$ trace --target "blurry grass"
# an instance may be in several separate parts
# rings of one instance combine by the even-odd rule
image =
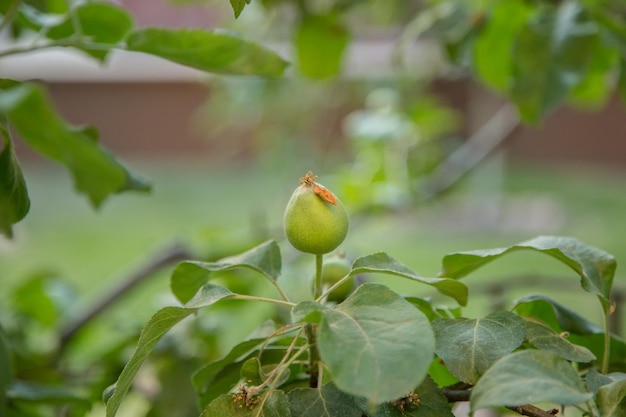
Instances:
[[[114,197],[98,212],[92,211],[84,198],[75,194],[65,173],[54,167],[27,167],[26,172],[32,203],[31,213],[17,228],[15,241],[0,241],[0,270],[5,291],[31,274],[41,270],[52,271],[75,286],[81,296],[83,305],[88,304],[153,253],[176,241],[189,245],[201,257],[217,257],[240,252],[267,238],[282,239],[281,225],[284,206],[302,173],[290,167],[266,169],[253,165],[210,167],[194,163],[159,162],[134,165],[154,182],[154,191],[151,195],[127,194]],[[441,259],[448,252],[506,246],[541,234],[556,234],[573,236],[616,255],[617,259],[626,259],[626,173],[583,171],[579,169],[547,169],[517,166],[506,168],[502,181],[482,186],[480,181],[466,181],[460,190],[424,205],[414,212],[383,214],[353,221],[345,246],[349,256],[356,257],[384,250],[424,276],[433,276],[439,271]],[[515,253],[489,265],[464,280],[470,287],[469,315],[487,312],[497,300],[481,286],[488,282],[503,282],[505,303],[530,292],[546,293],[576,309],[582,314],[600,320],[594,298],[580,290],[578,277],[553,259],[534,253]],[[128,297],[120,314],[142,324],[160,305],[168,302],[168,274],[166,270]],[[396,278],[383,278],[384,282],[404,293],[433,295],[442,302],[451,303],[430,290]],[[532,290],[523,285],[530,276],[546,277],[545,284]],[[615,284],[624,288],[625,283],[619,269]],[[287,251],[285,258],[296,255]],[[324,183],[332,187],[332,180]]]

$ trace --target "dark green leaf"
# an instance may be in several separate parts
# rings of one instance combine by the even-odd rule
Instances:
[[[438,319],[433,322],[436,342],[436,353],[445,363],[450,372],[462,381],[473,385],[487,369],[498,359],[508,354],[521,345],[524,339],[524,321],[512,313],[504,311],[491,314],[482,319]]]
[[[127,48],[132,51],[145,52],[184,65],[204,71],[225,74],[240,75],[281,76],[288,64],[280,56],[266,48],[255,43],[243,39],[231,33],[214,30],[143,28],[132,31],[127,38]]]
[[[41,273],[30,277],[15,289],[12,295],[11,302],[11,306],[15,312],[26,316],[38,322],[43,326],[48,327],[55,325],[59,317],[60,312],[54,300],[50,295],[50,291],[54,289],[55,284],[52,278],[46,273]]]
[[[441,278],[425,278],[418,275],[409,268],[392,258],[384,252],[381,252],[358,258],[353,262],[351,275],[363,273],[383,273],[395,275],[414,280],[434,287],[440,292],[455,299],[461,305],[466,305],[468,291],[465,285],[453,279]]]
[[[323,79],[337,75],[340,70],[345,50],[349,41],[349,33],[337,20],[334,15],[308,15],[303,18],[296,32],[295,43],[297,51],[299,69],[305,76],[316,79]]]
[[[49,157],[65,165],[73,175],[76,189],[80,192],[87,194],[92,204],[97,207],[111,194],[129,190],[145,191],[149,189],[148,185],[135,177],[109,153],[95,143],[91,137],[67,124],[55,113],[43,89],[35,84],[22,84],[15,87],[0,91],[0,114],[6,115],[9,121],[29,145]]]
[[[334,386],[334,384],[330,383],[318,389],[310,388],[297,388],[288,393],[291,415],[301,417],[334,417],[338,416],[347,417],[361,417],[362,413],[356,402],[354,397],[341,391]]]
[[[511,98],[517,106],[523,120],[530,122],[537,122],[565,99],[571,90],[582,80],[593,57],[593,46],[598,33],[596,26],[590,20],[578,2],[562,2],[556,10],[549,8],[536,8],[538,15],[531,16],[526,26],[518,34],[512,56],[516,57],[513,61],[513,83],[510,93]]]
[[[231,292],[224,288],[207,284],[192,301],[195,307],[166,307],[155,313],[142,330],[136,349],[120,375],[116,384],[115,390],[106,405],[106,417],[112,417],[115,415],[135,376],[146,359],[156,344],[172,327],[191,314],[197,311],[198,308],[208,306],[232,294]]]
[[[552,256],[568,266],[581,276],[581,285],[583,289],[598,296],[605,310],[608,311],[609,305],[609,295],[612,285],[616,267],[616,261],[613,256],[601,250],[569,237],[542,236],[505,248],[500,248],[456,253],[445,256],[443,260],[443,270],[440,275],[444,277],[459,278],[465,276],[484,265],[506,254],[520,250],[532,250]]]
[[[596,401],[602,417],[626,417],[626,379],[622,379],[600,387],[597,392]]]
[[[270,390],[264,393],[263,392],[261,401],[255,406],[249,408],[244,405],[234,401],[232,395],[228,394],[220,396],[210,403],[203,411],[200,417],[290,417],[291,415],[289,408],[289,401],[286,394],[282,391],[276,390]]]
[[[8,129],[4,123],[0,122],[0,132],[2,148],[0,152],[0,233],[5,234],[8,238],[12,237],[12,226],[24,218],[28,212],[30,207],[30,202],[26,185],[22,171],[14,151],[12,142],[9,136]]]
[[[367,417],[454,417],[447,399],[439,389],[434,381],[428,375],[419,387],[415,388],[415,392],[418,396],[419,404],[406,404],[406,399],[402,398],[391,402],[384,403],[373,412],[368,409],[366,404],[363,404],[362,410]],[[399,404],[403,404],[401,409]]]
[[[405,297],[405,299],[416,307],[429,318],[430,322],[438,318],[451,318],[460,317],[461,312],[461,308],[448,308],[444,306],[440,307],[437,307],[432,304],[430,300],[417,297]]]
[[[596,359],[595,355],[586,348],[581,346],[575,345],[571,343],[562,336],[546,325],[527,319],[525,321],[526,340],[533,346],[538,349],[551,352],[569,361],[586,363]]]
[[[318,343],[321,358],[332,376],[332,380],[340,390],[353,395],[365,397],[371,405],[398,398],[415,388],[424,378],[432,360],[434,349],[434,337],[428,319],[418,310],[400,296],[381,284],[368,283],[361,286],[342,303],[334,308],[325,311],[319,328]]]
[[[211,263],[195,261],[188,261],[178,264],[172,275],[170,284],[173,294],[183,303],[187,303],[207,281],[210,272],[223,271],[235,268],[248,268],[257,271],[272,281],[276,281],[281,271],[281,260],[280,249],[275,241],[268,241],[250,250],[238,255],[224,258],[216,262]]]
[[[310,301],[304,301],[299,303],[293,308],[291,312],[292,320],[294,323],[299,322],[313,323],[317,323],[321,320],[323,311],[328,308],[316,302]]]
[[[525,317],[533,317],[547,324],[556,331],[565,331],[582,335],[603,333],[603,329],[574,311],[543,295],[529,295],[516,300],[514,308],[518,315]]]
[[[0,327],[0,415],[4,415],[6,400],[6,392],[13,379],[13,366],[9,344],[2,327]]]
[[[253,386],[261,384],[264,381],[262,368],[259,360],[256,356],[248,359],[243,363],[240,369],[240,380],[246,381],[247,385]],[[274,386],[278,386],[276,383]]]
[[[600,37],[596,37],[594,41],[592,54],[593,54],[586,72],[580,82],[572,91],[568,100],[573,103],[584,108],[599,110],[608,100],[614,89],[612,74],[616,66],[618,57],[618,53],[616,49],[606,44]]]
[[[246,5],[250,3],[250,0],[230,0],[231,6],[234,12],[235,19],[236,18],[238,18]]]
[[[497,362],[485,373],[472,390],[471,403],[472,410],[497,406],[513,406],[543,402],[549,402],[561,405],[572,405],[582,403],[590,399],[593,395],[587,392],[583,383],[569,362],[549,352],[533,350],[526,350],[517,352],[503,358]]]
[[[113,47],[123,40],[126,34],[133,26],[132,18],[124,9],[107,2],[88,2],[76,6],[75,11],[81,26],[80,31],[81,37],[89,42],[84,46],[79,40],[76,46],[99,60],[104,60],[109,52],[109,49],[103,49],[102,45],[109,45]],[[74,26],[72,19],[68,13],[63,23],[50,29],[46,34],[48,38],[57,40],[79,35]],[[90,48],[88,43],[99,43],[99,48]]]
[[[618,83],[618,92],[623,102],[626,102],[626,59],[622,59],[620,62],[620,69]]]
[[[496,2],[492,8],[486,24],[477,35],[474,43],[473,58],[473,67],[478,76],[484,83],[498,91],[507,92],[512,79],[512,71],[513,61],[511,57],[514,41],[516,36],[526,22],[528,16],[531,9],[524,0],[510,0],[505,2]]]

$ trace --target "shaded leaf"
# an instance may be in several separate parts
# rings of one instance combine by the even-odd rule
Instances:
[[[432,323],[436,341],[436,353],[445,363],[450,372],[462,381],[473,385],[487,369],[498,359],[508,354],[521,345],[524,339],[524,321],[512,313],[504,311],[491,314],[481,319],[438,319]]]
[[[405,297],[405,299],[419,309],[423,313],[428,317],[431,322],[438,318],[457,318],[461,316],[461,308],[449,308],[445,306],[438,307],[433,305],[430,300],[418,297]]]
[[[0,114],[4,114],[26,142],[38,151],[66,166],[72,173],[76,189],[87,195],[94,206],[98,207],[109,195],[129,190],[144,191],[150,190],[148,185],[130,172],[109,153],[98,145],[91,137],[67,124],[55,113],[43,89],[35,84],[22,84],[17,86],[0,91]]]
[[[402,264],[383,252],[379,252],[374,254],[358,258],[354,262],[352,266],[351,276],[362,273],[383,273],[395,275],[414,280],[434,287],[441,293],[453,298],[461,305],[466,305],[468,291],[465,285],[453,279],[443,278],[426,278],[418,275],[408,267]]]
[[[313,323],[317,323],[321,320],[323,311],[328,308],[316,302],[310,301],[304,301],[299,303],[292,309],[291,314],[292,320],[294,323],[299,322]]]
[[[586,363],[595,360],[596,356],[585,347],[572,344],[566,339],[546,325],[538,322],[526,319],[524,320],[526,336],[526,340],[533,346],[538,349],[551,352],[569,361]]]
[[[241,404],[233,402],[233,397],[229,394],[221,395],[209,404],[203,411],[200,417],[290,417],[291,415],[289,408],[289,401],[286,394],[282,391],[276,390],[270,390],[262,394],[263,397],[267,396],[267,398],[261,400],[258,405],[250,408],[245,406],[239,407]],[[259,411],[258,407],[263,407]]]
[[[87,45],[83,45],[79,40],[77,43],[77,47],[92,56],[100,60],[104,60],[110,51],[102,48],[102,45],[110,45],[112,49],[121,41],[123,40],[126,34],[133,26],[133,22],[131,17],[126,10],[111,3],[105,2],[87,2],[76,6],[75,11],[81,26],[80,31],[80,35],[88,40],[88,43],[99,43],[99,48],[91,48]],[[67,14],[64,22],[51,28],[46,32],[46,36],[51,39],[60,39],[67,38],[78,35],[75,28],[71,16]]]
[[[187,303],[207,281],[210,272],[224,271],[235,268],[248,268],[256,271],[262,274],[271,281],[276,281],[281,270],[281,259],[280,250],[276,242],[272,240],[261,244],[256,247],[238,255],[227,257],[215,262],[186,261],[178,264],[171,276],[170,286],[173,293],[182,303]]]
[[[325,310],[319,327],[318,344],[320,356],[332,376],[332,380],[340,390],[353,395],[365,397],[371,405],[398,398],[415,388],[424,378],[432,360],[434,349],[434,337],[428,319],[418,310],[400,296],[383,285],[372,283],[368,283],[359,287],[342,303],[332,309]]]
[[[28,212],[30,207],[30,201],[24,177],[13,148],[13,144],[9,137],[8,130],[4,123],[0,123],[0,134],[2,142],[2,149],[0,152],[0,232],[11,238],[13,234],[12,230],[12,226],[24,218]]]
[[[339,23],[335,15],[306,15],[299,25],[295,37],[299,68],[305,76],[316,79],[323,79],[337,75],[340,70],[345,50],[349,41],[349,32]]]
[[[338,416],[347,417],[361,417],[362,411],[358,406],[354,397],[341,391],[334,384],[330,383],[318,388],[296,388],[288,393],[291,415],[302,417],[334,417]]]
[[[513,76],[514,82],[510,91],[511,98],[517,106],[523,121],[536,122],[563,101],[572,89],[582,80],[593,57],[594,40],[598,36],[597,29],[587,16],[582,6],[576,2],[562,2],[555,11],[551,8],[536,8],[538,15],[532,16],[517,37],[512,55],[517,58],[513,61]]]
[[[15,380],[8,388],[6,394],[9,399],[38,403],[53,404],[77,404],[86,407],[91,407],[91,400],[84,394],[77,392],[77,390],[70,387],[46,385],[30,381],[23,381]]]
[[[196,311],[200,307],[206,307],[232,294],[224,288],[208,284],[200,293],[205,297],[197,296],[194,300],[194,305],[198,308],[172,307],[165,307],[154,314],[142,330],[135,351],[119,376],[113,393],[106,405],[106,417],[114,417],[135,376],[150,353],[159,340],[175,325],[183,319]]]
[[[288,63],[274,52],[258,44],[243,39],[231,33],[216,30],[188,29],[141,28],[131,31],[126,40],[128,50],[148,53],[187,66],[204,71],[225,74],[240,75],[281,76]]]
[[[556,331],[565,331],[582,335],[603,333],[603,329],[579,314],[544,295],[530,295],[517,299],[513,308],[520,316],[536,318],[547,324]]]
[[[4,415],[6,402],[7,398],[6,397],[7,390],[13,379],[13,366],[11,358],[10,348],[4,331],[2,327],[0,327],[0,415]]]
[[[614,381],[608,376],[600,373],[596,370],[592,368],[587,373],[585,376],[585,383],[587,388],[589,392],[593,393],[595,395],[600,387],[607,384],[608,384]]]
[[[250,0],[230,0],[231,6],[233,10],[235,18],[238,18],[246,5],[250,3]]]
[[[621,379],[606,385],[601,386],[597,391],[596,400],[597,405],[602,417],[626,417],[626,379]]]
[[[505,357],[494,364],[482,377],[473,388],[470,402],[472,410],[497,406],[515,406],[540,402],[549,402],[561,405],[572,405],[584,402],[591,398],[592,394],[587,392],[583,383],[576,372],[567,361],[549,352],[533,350],[524,350]]]
[[[505,248],[501,248],[454,253],[445,256],[443,260],[443,269],[440,275],[444,277],[459,278],[465,276],[486,264],[506,254],[520,250],[532,250],[549,255],[564,263],[581,276],[581,285],[583,289],[598,296],[602,303],[604,309],[608,312],[609,304],[609,295],[612,285],[616,267],[616,261],[614,257],[606,252],[591,246],[571,237],[540,236],[533,239]]]

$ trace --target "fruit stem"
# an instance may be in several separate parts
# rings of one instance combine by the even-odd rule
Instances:
[[[323,254],[316,254],[316,270],[313,297],[315,300],[318,299],[321,294],[322,290],[322,278],[323,258]]]
[[[602,374],[606,375],[609,369],[610,351],[611,336],[610,319],[611,312],[609,307],[603,306],[604,320],[604,345],[603,358],[602,362],[601,369]]]

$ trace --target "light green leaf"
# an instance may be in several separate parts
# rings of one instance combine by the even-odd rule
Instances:
[[[533,350],[524,350],[505,357],[498,361],[485,373],[472,390],[470,402],[472,410],[500,406],[515,406],[540,402],[548,402],[563,405],[572,405],[582,403],[590,399],[593,395],[586,391],[584,384],[570,364],[563,359],[549,352]]]
[[[296,33],[295,42],[300,70],[305,76],[316,79],[323,79],[337,75],[340,70],[345,50],[349,42],[350,35],[334,15],[306,15],[301,22]]]
[[[231,291],[226,288],[220,286],[209,284],[205,284],[200,289],[185,305],[186,308],[193,309],[197,309],[209,306],[222,299],[230,297],[234,295]]]
[[[236,18],[238,18],[246,5],[250,3],[251,0],[230,0],[231,6],[234,12],[235,19]]]
[[[281,76],[288,63],[274,52],[258,44],[242,39],[234,34],[218,30],[143,28],[131,31],[126,40],[128,50],[148,53],[187,66],[204,71],[223,74],[240,75],[254,75],[274,77]]]
[[[88,2],[76,6],[75,11],[81,26],[81,36],[88,40],[88,43],[99,43],[99,48],[91,48],[87,45],[83,45],[79,40],[77,43],[77,47],[92,56],[100,60],[104,60],[110,51],[109,49],[102,49],[102,45],[110,45],[111,48],[115,47],[119,42],[123,40],[126,34],[133,26],[132,18],[126,10],[113,4],[106,2]],[[63,23],[50,29],[46,32],[46,36],[51,39],[62,39],[77,35],[72,19],[68,13]]]
[[[374,254],[358,258],[353,262],[351,275],[355,275],[363,273],[382,273],[396,275],[429,285],[434,287],[440,292],[455,299],[461,305],[466,305],[468,291],[465,285],[453,279],[443,278],[426,278],[418,275],[408,267],[402,264],[383,252],[379,252]]]
[[[544,295],[530,295],[517,299],[513,308],[519,316],[536,318],[547,324],[556,331],[565,331],[582,335],[603,333],[603,329],[579,314]]]
[[[596,356],[585,347],[572,344],[562,336],[546,325],[532,320],[524,320],[526,336],[526,340],[533,346],[538,349],[551,352],[569,361],[586,363],[595,360]]]
[[[318,388],[296,388],[288,393],[291,415],[301,417],[362,417],[362,411],[358,406],[354,397],[341,391],[334,384],[330,383]]]
[[[13,234],[12,231],[12,226],[24,218],[28,212],[30,207],[30,201],[26,185],[22,171],[14,151],[13,144],[9,136],[8,129],[4,123],[0,121],[0,133],[2,148],[0,151],[0,232],[11,238]]]
[[[597,370],[592,368],[587,373],[585,376],[585,383],[587,388],[589,392],[593,393],[595,395],[600,387],[610,383],[614,381],[608,376],[603,374],[600,374]]]
[[[170,284],[173,294],[183,303],[187,303],[208,280],[210,272],[224,271],[236,268],[248,268],[256,271],[262,274],[268,279],[275,282],[280,274],[281,268],[281,258],[280,249],[274,240],[265,242],[258,246],[241,254],[224,258],[216,262],[187,261],[179,263],[172,274]]]
[[[484,83],[500,92],[507,92],[512,80],[513,61],[511,57],[514,41],[517,34],[526,22],[529,13],[532,9],[522,0],[497,1],[493,6],[484,28],[478,33],[474,42],[473,59],[473,66],[476,73]]]
[[[535,238],[509,247],[456,253],[445,256],[443,260],[443,269],[439,276],[454,278],[460,278],[467,275],[484,265],[506,254],[520,250],[532,250],[549,255],[564,263],[581,276],[581,285],[583,289],[598,296],[606,312],[610,305],[609,296],[612,285],[616,267],[616,261],[614,257],[606,252],[591,246],[571,237],[540,236]]]
[[[432,323],[436,341],[436,353],[445,363],[450,372],[460,380],[467,383],[474,384],[487,369],[498,359],[508,354],[521,345],[524,339],[524,321],[512,313],[504,311],[491,314],[481,319],[438,319]]]
[[[418,310],[400,296],[383,285],[372,283],[368,283],[361,286],[342,303],[332,309],[324,311],[319,328],[318,343],[319,351],[322,361],[327,367],[335,384],[340,390],[353,395],[365,397],[370,404],[378,404],[401,397],[416,387],[425,377],[433,357],[434,347],[434,337],[428,319]]]
[[[115,390],[106,405],[106,417],[114,417],[134,378],[142,365],[158,341],[175,325],[183,319],[196,311],[201,307],[206,307],[233,294],[225,288],[208,284],[199,293],[198,297],[195,296],[193,305],[198,307],[166,307],[155,313],[142,330],[135,351],[128,362],[125,366],[116,383]]]
[[[299,322],[314,323],[316,324],[320,322],[324,310],[327,310],[327,307],[315,302],[311,301],[304,301],[299,303],[293,308],[291,312],[292,320],[295,323]]]
[[[262,397],[267,397],[260,400],[259,404],[249,408],[245,406],[241,407],[235,404],[232,395],[228,394],[222,395],[217,398],[208,405],[203,411],[200,417],[290,417],[291,415],[289,408],[289,401],[286,394],[282,391],[278,390],[270,390],[262,394]],[[259,411],[258,407],[262,407]]]
[[[513,61],[513,84],[510,91],[510,96],[517,106],[523,120],[533,123],[537,122],[565,99],[571,90],[582,80],[593,57],[593,50],[595,39],[598,35],[598,29],[586,14],[582,6],[576,2],[562,2],[555,11],[551,8],[537,8],[535,13],[542,13],[530,17],[526,26],[518,34],[512,56],[517,57]]]
[[[621,379],[609,384],[601,386],[597,391],[596,402],[602,417],[626,417],[626,379]]]
[[[109,195],[129,190],[148,191],[150,186],[136,177],[111,155],[94,141],[92,136],[65,123],[54,111],[43,89],[35,84],[26,83],[0,91],[0,115],[5,115],[16,130],[29,145],[43,154],[65,165],[73,175],[75,186],[78,191],[87,195],[94,206],[98,207]]]

